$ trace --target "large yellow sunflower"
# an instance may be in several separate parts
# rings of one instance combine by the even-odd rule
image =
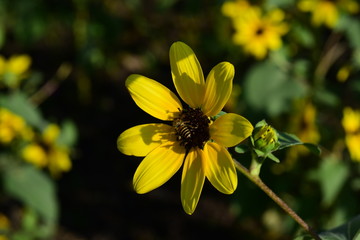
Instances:
[[[205,179],[206,177],[216,189],[225,194],[232,194],[237,186],[237,176],[235,167],[230,154],[226,148],[235,146],[252,134],[253,127],[249,121],[240,115],[230,113],[220,116],[216,120],[212,117],[218,114],[225,105],[231,94],[234,71],[233,65],[227,62],[220,63],[211,70],[205,81],[201,67],[192,49],[182,42],[175,42],[170,49],[170,60],[172,76],[175,87],[182,100],[188,105],[184,107],[178,97],[170,90],[158,82],[143,76],[134,74],[129,76],[126,81],[126,86],[136,104],[143,110],[154,117],[168,122],[171,124],[157,123],[139,125],[126,130],[118,136],[117,145],[119,150],[126,155],[145,156],[134,175],[133,182],[135,191],[140,194],[146,193],[160,186],[170,179],[183,165],[181,185],[181,199],[184,210],[189,214],[193,213],[199,200]]]

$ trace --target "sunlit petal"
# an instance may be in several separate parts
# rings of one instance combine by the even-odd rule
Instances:
[[[199,107],[203,102],[205,83],[203,73],[199,62],[195,54],[190,47],[185,44],[181,42],[175,42],[170,49],[170,60],[172,75],[175,87],[180,96],[189,106],[194,108]]]
[[[133,99],[138,106],[143,110],[154,117],[163,120],[173,120],[176,115],[182,107],[180,100],[176,96],[173,92],[161,84],[153,80],[143,76],[135,74],[128,76],[125,84],[129,91]]]
[[[237,114],[231,113],[223,115],[216,119],[212,125],[210,125],[210,135],[211,139],[225,147],[231,147],[236,145],[251,135],[253,128],[252,124],[245,118]]]
[[[166,143],[156,148],[152,151],[146,156],[138,167],[134,175],[133,182],[134,188],[137,193],[141,194],[146,193],[157,188],[163,184],[167,181],[178,171],[182,164],[184,160],[185,154],[185,149],[176,142],[173,144],[168,144]]]
[[[196,207],[200,197],[204,182],[205,178],[205,174],[202,165],[203,152],[199,149],[192,149],[188,154],[184,163],[182,176],[181,187],[181,199],[183,207],[186,213],[191,215],[194,211]]]
[[[216,143],[208,142],[204,147],[205,162],[205,174],[213,186],[219,191],[226,194],[230,194],[234,192],[236,188],[238,183],[236,170],[232,159],[230,154],[227,149],[223,147]]]
[[[202,109],[205,115],[210,116],[214,116],[221,111],[224,106],[228,100],[231,94],[232,89],[232,85],[234,74],[234,69],[233,65],[227,62],[222,62],[215,66],[210,72],[206,80],[205,89],[205,93],[204,102],[202,106]]]
[[[117,146],[120,152],[127,155],[141,156],[145,156],[151,151],[162,144],[166,142],[174,140],[173,127],[165,124],[143,124],[128,129],[121,133],[117,140]]]

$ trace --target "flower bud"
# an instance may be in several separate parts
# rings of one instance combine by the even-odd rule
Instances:
[[[265,124],[267,125],[260,126],[255,128],[252,135],[253,139],[253,143],[255,148],[265,153],[271,152],[277,149],[279,145],[278,140],[278,138],[276,130],[269,125]]]

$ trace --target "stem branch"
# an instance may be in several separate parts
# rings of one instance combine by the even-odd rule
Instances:
[[[308,224],[291,209],[288,205],[269,188],[260,178],[260,177],[254,175],[250,173],[250,171],[240,163],[238,161],[234,160],[235,165],[238,170],[242,173],[250,180],[254,183],[262,190],[274,201],[291,217],[305,230],[316,240],[321,240],[321,239],[311,228]]]

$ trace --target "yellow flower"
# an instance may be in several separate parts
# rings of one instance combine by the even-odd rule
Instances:
[[[310,12],[312,15],[312,23],[316,26],[325,25],[330,28],[334,28],[337,23],[339,18],[340,10],[342,10],[353,14],[359,12],[359,5],[356,1],[352,0],[301,0],[298,4],[298,8],[302,11],[306,12]]]
[[[343,115],[342,124],[345,131],[346,136],[345,137],[345,142],[349,151],[350,155],[353,160],[358,161],[360,162],[360,147],[359,149],[360,143],[360,111],[358,110],[352,110],[351,108],[347,107],[343,110]]]
[[[354,110],[349,107],[345,107],[343,111],[343,115],[342,124],[344,129],[346,133],[355,133],[359,131],[360,131],[360,111],[358,110]]]
[[[233,21],[235,32],[233,39],[234,43],[240,45],[244,48],[244,51],[254,56],[258,59],[263,59],[266,55],[269,50],[275,50],[279,49],[282,45],[281,37],[288,32],[288,25],[283,22],[285,16],[284,12],[279,9],[276,9],[271,11],[265,15],[262,15],[260,8],[251,7],[243,17],[239,18],[234,18]]]
[[[22,151],[22,156],[24,160],[40,168],[44,167],[46,166],[48,162],[45,150],[38,144],[34,143],[31,143],[24,147],[24,148]]]
[[[10,222],[6,215],[5,215],[2,213],[0,213],[0,240],[8,240],[8,236],[7,238],[6,234],[10,229]]]
[[[0,56],[0,85],[1,87],[1,83],[10,88],[17,88],[21,81],[25,76],[25,74],[29,68],[31,63],[31,58],[27,55],[13,55],[15,56],[11,56],[7,61],[3,56]]]
[[[15,138],[20,137],[27,140],[32,138],[33,134],[32,130],[31,129],[26,123],[24,119],[17,115],[4,108],[0,108],[0,143],[8,144],[15,139]]]
[[[210,72],[205,81],[201,66],[191,48],[182,42],[175,42],[170,49],[170,62],[173,81],[178,94],[189,107],[184,107],[177,96],[170,90],[156,81],[140,75],[130,75],[126,81],[126,86],[136,104],[147,113],[158,119],[172,122],[172,124],[156,123],[139,125],[126,130],[118,136],[117,145],[119,150],[126,155],[145,156],[134,175],[133,182],[135,191],[140,194],[146,193],[164,184],[183,166],[181,184],[181,199],[184,210],[189,214],[193,213],[199,200],[205,179],[206,177],[214,187],[221,192],[227,194],[233,193],[237,186],[237,176],[234,164],[227,147],[233,147],[252,134],[253,127],[249,121],[240,115],[230,113],[221,116],[215,120],[211,116],[217,115],[226,103],[231,94],[234,69],[230,63],[226,62],[219,63]]]
[[[341,67],[338,71],[336,76],[338,81],[341,82],[345,82],[349,77],[352,70],[352,66],[350,65],[345,65]]]
[[[49,150],[48,155],[48,167],[50,172],[52,176],[56,177],[60,176],[61,172],[66,172],[70,170],[72,166],[71,160],[69,156],[69,152],[67,148],[59,146],[55,146]]]
[[[72,166],[68,148],[57,143],[57,140],[60,134],[60,128],[55,124],[49,124],[43,132],[39,143],[31,143],[24,147],[22,151],[22,157],[28,162],[33,164],[38,167],[48,167],[49,170],[52,176],[56,177],[60,176],[61,172],[65,172],[70,170]]]
[[[60,133],[60,127],[55,124],[49,124],[45,130],[44,129],[43,135],[43,139],[47,144],[51,144],[55,142],[57,141],[55,140],[59,137]]]
[[[226,1],[222,6],[221,10],[224,15],[228,17],[234,18],[243,17],[243,15],[247,13],[251,6],[247,1],[243,0],[238,0],[236,1]]]

